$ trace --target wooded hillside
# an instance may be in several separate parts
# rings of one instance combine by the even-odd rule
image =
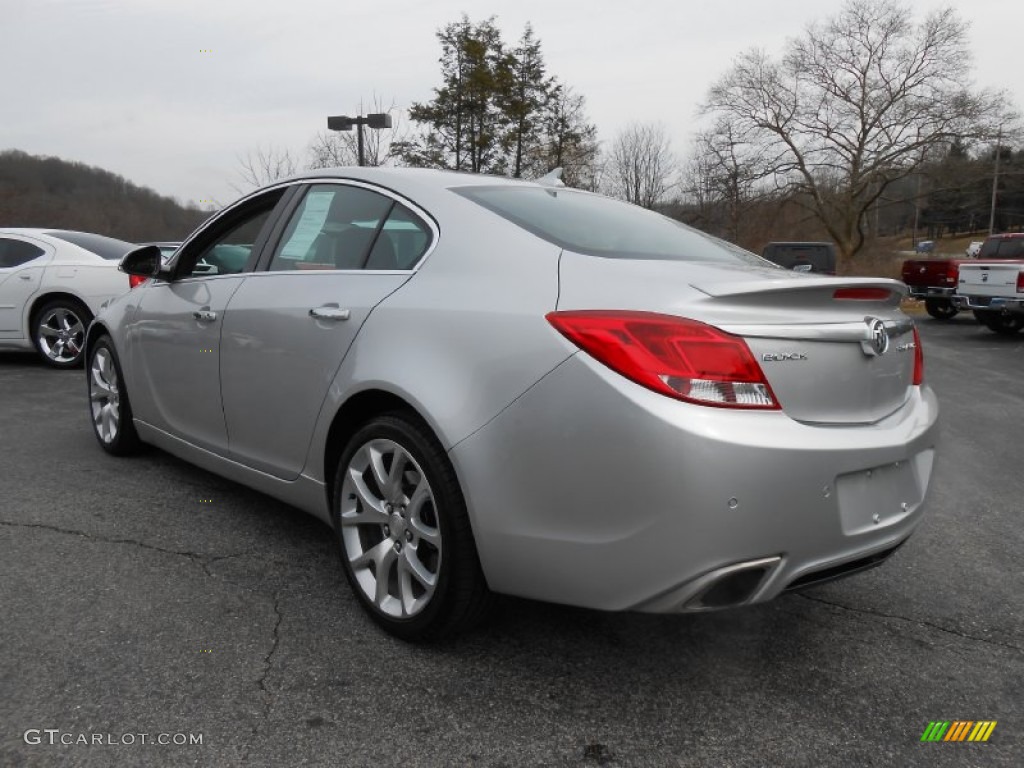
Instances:
[[[34,156],[18,150],[0,151],[0,227],[48,227],[87,231],[136,242],[182,239],[209,215],[208,211],[183,206],[171,198],[162,196],[150,189],[136,185],[118,175],[102,169],[53,157]]]

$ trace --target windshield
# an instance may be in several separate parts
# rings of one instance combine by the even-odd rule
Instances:
[[[609,258],[742,263],[760,266],[774,266],[754,254],[703,233],[665,216],[640,207],[601,196],[568,189],[502,185],[452,188],[455,192],[542,238],[563,248],[584,254]]]

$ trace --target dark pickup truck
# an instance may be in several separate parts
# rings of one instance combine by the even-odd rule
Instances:
[[[936,319],[949,319],[959,312],[958,302],[953,298],[959,282],[959,267],[964,264],[976,264],[982,261],[1024,261],[1024,233],[990,235],[983,243],[976,259],[950,259],[934,258],[905,260],[902,266],[902,281],[908,285],[910,296],[924,300],[927,313]]]

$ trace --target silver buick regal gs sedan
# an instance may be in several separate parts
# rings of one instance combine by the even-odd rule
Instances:
[[[250,193],[203,224],[165,265],[155,247],[136,249],[120,265],[145,283],[109,303],[89,328],[86,346],[89,408],[101,447],[122,456],[148,443],[304,510],[332,524],[348,581],[371,616],[388,631],[407,639],[435,639],[465,630],[482,619],[495,592],[604,610],[692,612],[746,605],[878,564],[903,543],[919,523],[934,460],[938,406],[924,379],[921,343],[912,322],[898,309],[905,286],[893,280],[823,277],[791,272],[653,212],[545,180],[538,183],[427,170],[346,168],[312,172]]]

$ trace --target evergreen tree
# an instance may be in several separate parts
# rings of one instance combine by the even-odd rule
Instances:
[[[411,120],[421,126],[418,135],[395,146],[396,154],[409,165],[515,176],[541,176],[557,166],[563,166],[565,183],[595,189],[597,182],[597,151],[596,128],[585,119],[584,99],[547,74],[540,43],[528,23],[515,48],[507,50],[492,18],[474,25],[465,14],[461,19],[436,33],[442,47],[441,66],[442,82],[429,102],[413,104],[408,113]]]

